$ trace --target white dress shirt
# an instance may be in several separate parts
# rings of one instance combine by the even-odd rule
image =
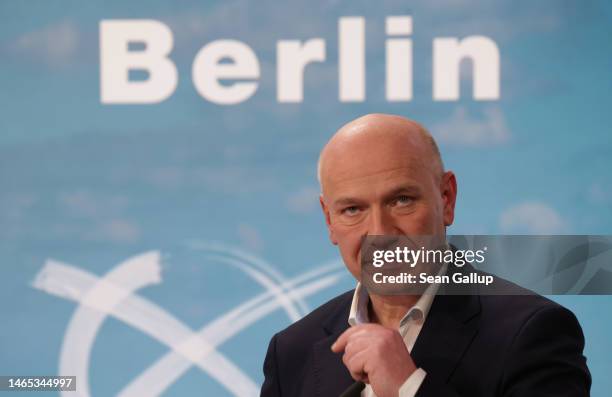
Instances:
[[[426,319],[430,308],[437,292],[439,288],[439,284],[430,284],[415,304],[409,309],[400,322],[399,331],[409,352],[411,352]],[[359,324],[369,323],[368,305],[369,301],[369,296],[365,288],[362,287],[361,283],[357,283],[352,302],[348,321],[351,326]],[[426,376],[426,371],[419,367],[415,372],[413,372],[399,389],[399,397],[414,397]],[[361,393],[361,397],[377,397],[369,384],[367,384],[365,388]],[[442,275],[446,273],[447,265],[443,264],[438,275]]]

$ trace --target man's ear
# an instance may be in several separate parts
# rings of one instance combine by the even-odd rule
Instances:
[[[441,190],[443,205],[443,217],[445,226],[449,226],[453,223],[454,219],[454,215],[456,199],[457,195],[457,184],[455,175],[452,171],[448,171],[443,174],[441,182]]]
[[[334,236],[333,228],[331,224],[331,220],[329,208],[326,205],[322,193],[319,197],[319,200],[322,210],[324,214],[325,220],[328,230],[330,240],[332,244],[337,245],[337,242]]]

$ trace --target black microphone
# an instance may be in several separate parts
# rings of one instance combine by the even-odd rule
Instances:
[[[361,393],[361,392],[365,387],[365,383],[360,381],[357,381],[347,388],[340,396],[341,397],[360,397]]]

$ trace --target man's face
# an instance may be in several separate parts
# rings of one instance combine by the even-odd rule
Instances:
[[[417,142],[395,142],[392,137],[389,142],[372,141],[364,138],[362,142],[347,145],[338,151],[339,155],[326,162],[325,174],[322,178],[323,188],[321,202],[332,242],[338,245],[346,266],[356,278],[360,279],[360,252],[362,237],[369,235],[390,235],[435,236],[442,239],[445,235],[445,227],[453,223],[456,186],[454,175],[450,172],[440,175],[440,170],[432,166],[431,150]]]

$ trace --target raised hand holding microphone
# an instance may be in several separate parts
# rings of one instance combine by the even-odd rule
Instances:
[[[337,353],[344,352],[342,359],[354,380],[370,384],[377,397],[397,397],[400,388],[408,378],[417,368],[413,361],[399,332],[374,323],[352,326],[342,334],[331,347],[333,351]]]

